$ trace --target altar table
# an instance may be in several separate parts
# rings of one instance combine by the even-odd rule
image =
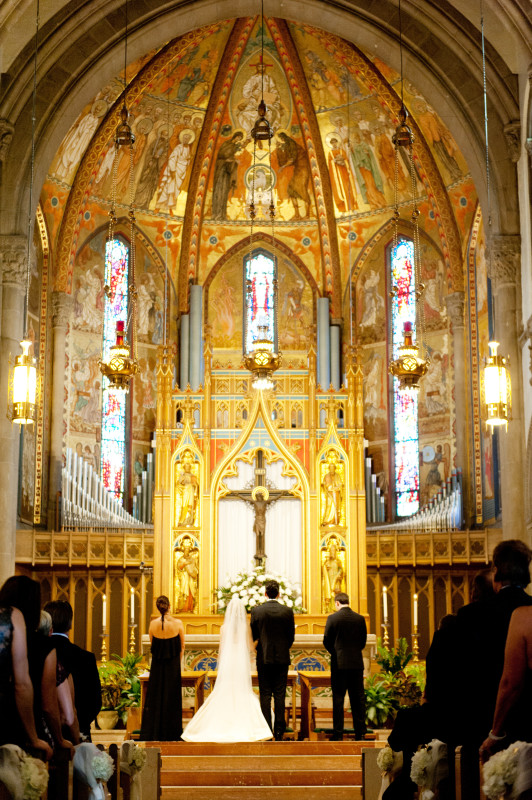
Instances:
[[[317,688],[330,687],[331,675],[331,671],[314,671],[304,670],[297,673],[300,679],[301,705],[301,721],[299,738],[302,740],[306,739],[317,740],[317,735],[315,731],[311,730],[312,710],[312,690]]]
[[[207,671],[184,670],[181,674],[181,680],[182,688],[194,688],[194,712],[195,714],[204,702],[204,687]],[[149,675],[141,675],[139,677],[141,684],[141,710],[144,706]]]

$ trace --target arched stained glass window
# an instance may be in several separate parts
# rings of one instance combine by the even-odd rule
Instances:
[[[253,342],[263,337],[259,335],[259,326],[266,326],[266,335],[275,345],[276,341],[275,308],[275,262],[271,255],[260,251],[255,253],[245,261],[245,276],[247,291],[247,296],[245,326],[245,353],[251,352]]]
[[[102,423],[101,446],[101,478],[106,488],[118,499],[123,501],[125,488],[126,444],[126,407],[127,393],[110,387],[108,380],[104,375],[102,385]],[[127,330],[129,262],[129,248],[121,239],[114,239],[106,243],[105,272],[105,285],[111,287],[105,302],[103,339],[103,356],[105,360],[116,341],[116,321],[123,321]]]
[[[401,517],[410,516],[419,510],[419,449],[418,426],[418,393],[400,389],[398,379],[393,378],[393,412],[396,515]],[[412,240],[400,238],[395,247],[390,248],[391,285],[397,287],[397,292],[392,296],[391,307],[392,347],[393,359],[397,358],[404,340],[403,331],[405,322],[411,322],[415,339],[416,317],[416,287],[414,263],[414,246]]]

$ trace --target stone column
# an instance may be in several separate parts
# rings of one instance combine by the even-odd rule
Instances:
[[[524,453],[526,434],[523,427],[522,377],[518,337],[519,323],[518,316],[517,291],[521,270],[520,266],[521,248],[519,235],[495,235],[490,244],[491,256],[488,260],[494,300],[494,326],[495,338],[500,344],[498,352],[504,356],[509,356],[509,365],[512,387],[512,420],[508,425],[508,431],[501,430],[499,437],[500,451],[501,495],[503,530],[503,538],[525,538],[524,479]]]
[[[21,353],[20,342],[24,334],[24,301],[26,281],[27,238],[21,235],[1,235],[0,240],[0,257],[2,264],[2,303],[0,365],[0,552],[0,586],[9,575],[14,575],[17,516],[20,426],[12,424],[6,417],[8,394],[9,359]]]
[[[66,357],[66,335],[72,308],[72,295],[54,291],[51,296],[52,306],[52,332],[53,338],[50,419],[51,419],[49,470],[49,485],[47,519],[48,530],[56,530],[56,513],[57,493],[61,491],[62,483],[61,479],[63,462],[62,455],[63,439],[64,403]]]
[[[447,309],[452,325],[452,351],[454,367],[456,453],[456,467],[462,468],[464,513],[466,526],[469,528],[473,519],[470,475],[471,471],[471,465],[468,461],[467,450],[468,433],[467,416],[465,345],[465,321],[464,317],[465,293],[461,291],[447,295],[445,299]]]

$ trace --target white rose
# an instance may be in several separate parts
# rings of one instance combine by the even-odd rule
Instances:
[[[222,598],[223,596],[223,594],[221,590],[218,590],[217,594],[218,598]]]
[[[290,607],[293,607],[293,602],[292,600],[288,598],[286,601],[286,605]]]
[[[245,595],[241,595],[241,598],[244,604],[246,605],[249,603],[249,599],[250,599],[248,595],[244,594]]]
[[[232,586],[230,591],[233,593],[235,593],[239,591],[238,587],[236,586]]]
[[[251,597],[249,600],[249,603],[248,603],[250,607],[253,607],[257,605],[257,601],[255,597]]]
[[[302,597],[300,596],[299,595],[296,599],[296,603],[297,605],[301,605],[302,603]]]

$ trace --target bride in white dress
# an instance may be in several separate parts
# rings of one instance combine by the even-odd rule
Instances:
[[[252,688],[250,658],[253,648],[250,628],[246,615],[245,604],[238,598],[233,598],[228,605],[223,626],[221,630],[217,677],[214,689],[182,733],[182,740],[189,742],[247,742],[272,739],[272,732],[262,713],[259,700]]]

